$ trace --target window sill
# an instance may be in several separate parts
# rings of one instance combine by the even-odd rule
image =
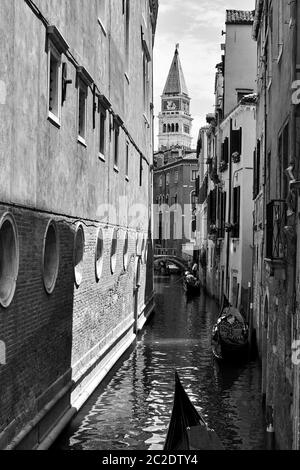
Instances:
[[[124,75],[129,86],[130,83],[130,80],[128,75],[125,71]]]
[[[61,126],[61,123],[59,118],[55,115],[49,111],[48,114],[48,120],[54,125],[58,128],[62,127]]]
[[[114,165],[114,171],[117,173],[119,173],[119,169],[117,165]]]
[[[102,21],[98,16],[98,23],[100,26],[105,37],[107,36],[107,32],[103,22]]]
[[[79,143],[86,148],[87,148],[87,146],[86,142],[84,138],[80,136],[78,136],[77,141],[78,139],[78,143]]]
[[[99,151],[98,155],[98,159],[104,162],[106,162],[105,156],[101,153]]]

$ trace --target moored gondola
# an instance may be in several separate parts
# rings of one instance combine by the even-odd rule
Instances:
[[[183,287],[186,293],[186,294],[195,295],[199,295],[200,293],[200,283],[199,279],[188,271],[184,273],[183,282]]]
[[[216,324],[214,325],[212,333],[212,351],[215,357],[219,360],[243,360],[247,358],[249,346],[248,339],[248,326],[245,320],[241,314],[237,309],[230,305],[226,297],[224,297],[219,317]]]
[[[164,451],[174,451],[181,450],[185,451],[192,450],[220,450],[223,448],[220,440],[215,431],[209,429],[206,423],[201,415],[192,404],[181,383],[177,372],[175,372],[175,389],[173,409],[166,439],[164,447]]]

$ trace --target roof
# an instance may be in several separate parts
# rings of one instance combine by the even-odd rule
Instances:
[[[178,45],[177,45],[168,76],[163,93],[164,94],[182,94],[189,95],[186,84],[181,64],[179,56]]]
[[[226,10],[226,24],[253,24],[255,11],[237,10]]]

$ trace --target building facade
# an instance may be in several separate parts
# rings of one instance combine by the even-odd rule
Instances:
[[[206,240],[200,250],[200,261],[202,281],[210,295],[221,301],[224,293],[234,306],[242,307],[245,312],[249,306],[248,285],[252,278],[251,266],[252,258],[252,218],[253,204],[251,200],[252,188],[253,152],[255,145],[255,90],[256,66],[255,47],[251,40],[251,35],[253,20],[253,12],[247,11],[227,10],[226,19],[225,44],[220,45],[224,53],[220,63],[216,65],[215,91],[215,113],[206,116],[208,126],[200,132],[198,145],[199,153],[199,181],[198,188],[200,213],[204,215],[205,223],[199,219],[200,240]],[[207,169],[203,173],[203,166]]]
[[[152,52],[158,6],[157,0],[105,0],[48,2],[44,1],[2,0],[0,8],[1,51],[0,56],[0,128],[1,136],[0,167],[0,331],[1,353],[0,378],[0,449],[46,449],[133,341],[153,308],[151,217],[152,186],[150,169],[153,159]]]
[[[155,245],[157,252],[171,253],[179,257],[190,261],[194,258],[195,236],[195,215],[197,202],[195,188],[198,164],[195,150],[191,149],[192,138],[191,136],[192,118],[190,114],[190,99],[179,56],[179,46],[177,44],[161,99],[161,111],[159,115],[159,149],[154,155],[153,192],[155,208]]]
[[[254,182],[253,195],[255,207],[254,214],[254,257],[253,270],[254,284],[253,289],[254,327],[256,334],[259,352],[262,362],[262,390],[269,416],[269,422],[275,432],[276,447],[282,449],[299,449],[299,348],[299,254],[299,135],[300,131],[298,89],[300,54],[299,43],[300,7],[299,2],[285,2],[280,0],[266,1],[257,1],[253,31],[253,37],[257,42],[257,72],[258,94],[257,117],[257,139],[254,163]]]

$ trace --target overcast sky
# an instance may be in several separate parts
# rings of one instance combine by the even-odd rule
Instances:
[[[194,119],[192,134],[194,138],[193,144],[195,147],[199,128],[206,123],[205,118],[206,114],[214,111],[214,93],[215,67],[220,61],[222,52],[220,46],[225,38],[220,34],[225,28],[225,15],[226,9],[234,9],[255,10],[255,0],[159,0],[159,11],[154,53],[154,94],[155,116],[157,116],[161,108],[161,102],[160,98],[165,84],[174,53],[176,43],[180,43],[179,54],[191,100],[191,112]],[[158,133],[158,122],[155,118],[155,137]],[[157,149],[157,137],[154,144]]]

